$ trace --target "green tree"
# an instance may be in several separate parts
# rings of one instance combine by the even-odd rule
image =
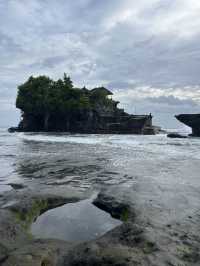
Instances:
[[[87,111],[95,109],[95,105],[106,105],[112,101],[107,98],[109,91],[102,87],[93,89],[91,92],[84,87],[83,89],[75,88],[74,89],[73,84],[69,76],[64,73],[63,79],[59,79],[55,81],[46,76],[41,76],[35,77],[31,76],[27,81],[18,87],[18,92],[16,102],[16,107],[20,109],[23,114],[34,117],[36,121],[41,121],[43,130],[48,131],[52,121],[63,121],[63,124],[66,124],[67,131],[70,127],[70,122],[74,123],[77,117],[81,117],[81,114],[87,113]]]
[[[18,87],[18,93],[16,101],[16,107],[20,109],[24,112],[32,114],[39,114],[44,113],[47,107],[47,96],[52,85],[52,80],[49,78],[45,76],[40,76],[35,78],[31,76],[28,80],[28,81]]]

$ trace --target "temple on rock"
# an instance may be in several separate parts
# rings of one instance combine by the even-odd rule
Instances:
[[[104,87],[99,87],[89,90],[85,87],[81,89],[73,87],[71,80],[65,75],[63,80],[54,81],[45,76],[31,77],[25,83],[18,87],[18,94],[16,103],[16,107],[20,109],[22,113],[22,119],[16,130],[21,131],[42,131],[82,133],[109,134],[156,134],[158,129],[152,125],[152,115],[134,115],[126,113],[124,109],[118,108],[119,102],[112,99],[113,93]]]

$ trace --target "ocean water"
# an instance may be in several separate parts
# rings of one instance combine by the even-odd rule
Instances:
[[[199,213],[200,199],[200,138],[174,139],[167,138],[165,134],[153,136],[123,135],[93,135],[41,133],[16,133],[10,134],[3,128],[0,132],[0,194],[13,189],[10,183],[19,183],[32,190],[46,192],[53,191],[57,193],[75,190],[86,195],[92,195],[108,188],[114,189],[114,193],[119,193],[118,189],[127,196],[137,212],[137,218],[151,227],[152,232],[156,230],[155,234],[162,239],[162,235],[166,230],[168,224],[172,224],[175,231],[179,231],[180,235],[190,234],[192,238],[199,234],[200,212]],[[110,216],[94,207],[90,201],[86,200],[74,205],[68,204],[45,213],[39,217],[32,226],[32,232],[36,237],[49,238],[54,237],[71,241],[81,241],[93,239],[101,235],[118,225],[118,221],[112,220]]]
[[[196,138],[180,139],[168,139],[165,134],[153,136],[121,135],[92,135],[40,133],[16,133],[10,134],[4,129],[0,129],[0,163],[1,167],[0,178],[0,193],[12,189],[9,183],[23,183],[30,187],[37,183],[41,186],[62,185],[67,185],[75,188],[79,190],[96,189],[98,190],[105,186],[124,184],[124,186],[130,186],[142,178],[157,181],[158,183],[165,182],[169,183],[196,182],[199,184],[195,173],[200,171],[199,158],[200,160],[200,139]],[[194,175],[193,182],[189,177]],[[183,172],[180,170],[184,168]]]

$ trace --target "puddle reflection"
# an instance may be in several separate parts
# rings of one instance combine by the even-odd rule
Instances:
[[[40,238],[54,238],[63,240],[68,241],[88,241],[97,238],[101,236],[115,227],[121,224],[121,221],[114,219],[107,213],[101,210],[96,207],[91,203],[91,199],[87,199],[89,200],[84,200],[77,203],[70,203],[60,207],[50,210],[39,216],[32,226],[31,231],[34,236]]]

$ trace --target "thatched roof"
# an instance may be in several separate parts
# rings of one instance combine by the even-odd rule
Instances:
[[[102,92],[107,95],[113,95],[113,93],[104,87],[97,87],[99,88],[95,88],[91,90],[92,93],[101,92]]]

